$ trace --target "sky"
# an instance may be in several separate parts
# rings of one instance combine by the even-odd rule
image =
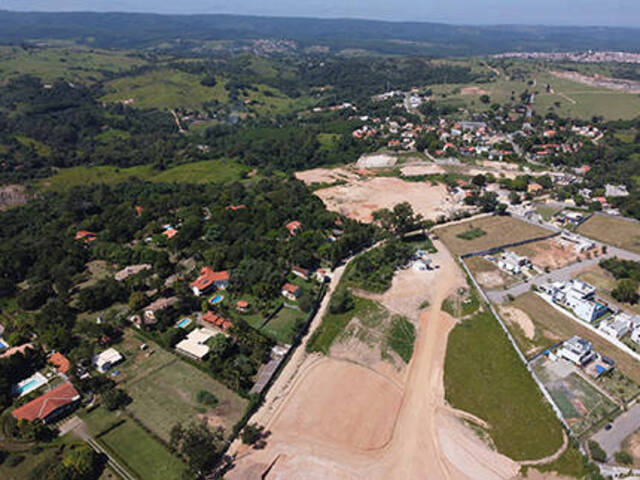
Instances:
[[[419,21],[461,24],[526,24],[623,26],[640,27],[640,0],[180,0],[0,0],[0,9],[43,11],[109,11],[189,14],[208,13],[221,13],[247,15],[296,16],[328,18],[359,18],[398,21]]]

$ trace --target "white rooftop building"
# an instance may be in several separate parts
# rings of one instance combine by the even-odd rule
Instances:
[[[177,343],[175,347],[177,351],[197,360],[203,359],[209,353],[209,347],[205,344],[210,338],[214,336],[214,332],[204,328],[198,328],[189,333],[186,338]]]
[[[124,358],[121,353],[114,348],[110,348],[98,354],[93,356],[92,361],[93,366],[100,372],[105,373],[115,365],[121,362]]]
[[[628,333],[630,329],[630,322],[623,317],[616,316],[608,320],[602,322],[599,326],[599,330],[600,330],[607,335],[612,338],[618,339],[622,337]]]
[[[583,366],[595,359],[597,355],[593,352],[592,343],[577,336],[574,336],[563,342],[562,347],[558,350],[558,354],[560,357],[570,361],[580,366]]]

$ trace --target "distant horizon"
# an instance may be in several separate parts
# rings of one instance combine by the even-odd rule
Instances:
[[[539,0],[535,4],[513,5],[513,0],[452,0],[445,4],[432,0],[399,0],[391,4],[385,0],[280,0],[261,2],[254,0],[237,0],[232,3],[220,0],[184,0],[177,11],[175,2],[162,0],[0,0],[0,9],[13,12],[54,13],[128,13],[189,16],[198,15],[224,15],[302,19],[379,21],[394,23],[431,23],[466,26],[494,26],[525,27],[529,26],[562,27],[579,27],[640,28],[640,2],[633,0],[610,0],[606,3],[599,0]]]

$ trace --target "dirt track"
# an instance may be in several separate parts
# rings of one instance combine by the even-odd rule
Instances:
[[[244,447],[237,448],[237,467],[227,474],[230,479],[260,478],[268,469],[267,479],[287,479],[291,478],[320,479],[483,479],[492,480],[516,478],[519,465],[492,450],[457,418],[444,401],[443,370],[447,336],[455,324],[455,320],[439,310],[442,300],[464,283],[461,272],[443,245],[437,242],[439,253],[434,256],[434,262],[442,267],[433,275],[425,276],[422,285],[431,307],[420,315],[414,355],[401,385],[362,366],[340,360],[313,355],[304,359],[289,387],[279,391],[286,398],[270,411],[268,403],[254,419],[267,427],[271,434],[263,450],[248,450]]]

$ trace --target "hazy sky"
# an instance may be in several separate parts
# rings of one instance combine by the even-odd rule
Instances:
[[[254,15],[322,17],[327,18],[344,17],[393,20],[426,21],[471,24],[487,24],[506,23],[562,25],[607,25],[640,27],[640,0],[179,0],[0,0],[0,9],[54,11],[116,11],[193,14],[202,13],[222,13]]]

